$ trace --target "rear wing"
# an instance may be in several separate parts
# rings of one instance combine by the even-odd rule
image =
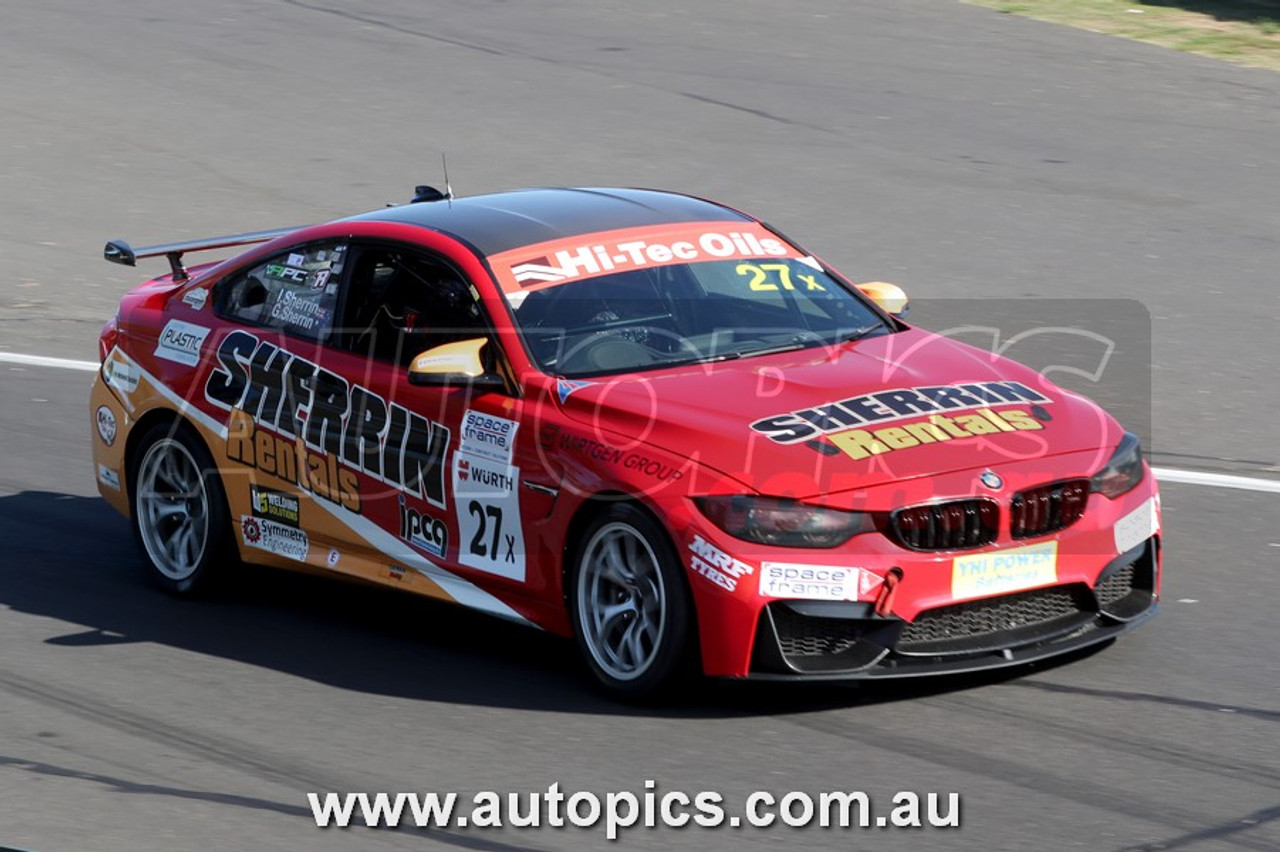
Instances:
[[[139,258],[162,256],[168,257],[174,282],[186,281],[189,277],[181,260],[184,253],[220,249],[264,242],[292,233],[305,226],[254,232],[144,247],[136,250],[123,240],[111,240],[104,246],[104,257],[107,261],[133,267]]]

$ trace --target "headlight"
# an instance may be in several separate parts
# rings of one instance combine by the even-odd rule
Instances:
[[[1105,467],[1095,473],[1091,479],[1092,491],[1113,499],[1127,493],[1140,483],[1144,475],[1143,461],[1140,444],[1137,436],[1131,433],[1126,433]]]
[[[875,522],[870,514],[806,505],[794,500],[740,495],[695,498],[695,502],[704,515],[723,531],[739,539],[774,546],[816,548],[836,547],[856,535],[875,530]]]

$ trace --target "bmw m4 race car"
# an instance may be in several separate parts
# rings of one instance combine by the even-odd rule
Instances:
[[[784,236],[751,216],[706,200],[647,189],[540,189],[458,198],[420,186],[416,202],[309,227],[134,249],[120,240],[107,243],[106,258],[131,266],[144,257],[168,256],[171,271],[129,292],[100,336],[101,371],[91,392],[98,490],[131,524],[155,579],[174,593],[195,593],[239,562],[330,573],[438,598],[573,638],[595,679],[620,696],[648,695],[690,671],[726,678],[869,679],[968,671],[1033,661],[1111,639],[1154,614],[1160,585],[1161,539],[1158,490],[1136,439],[1097,406],[1025,367],[904,323],[905,296],[891,284],[856,285]],[[185,267],[185,253],[252,245],[224,262]]]

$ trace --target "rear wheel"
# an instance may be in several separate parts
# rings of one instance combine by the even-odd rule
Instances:
[[[573,559],[570,581],[570,606],[576,640],[589,668],[602,686],[619,697],[634,699],[651,697],[672,684],[686,670],[692,610],[682,567],[665,530],[646,513],[632,505],[616,504],[602,512],[587,526]]]
[[[214,579],[235,561],[234,545],[229,536],[229,519],[225,496],[216,467],[201,441],[185,425],[159,424],[144,434],[135,452],[131,478],[133,528],[137,542],[149,562],[151,579],[175,594],[192,594],[210,587]]]

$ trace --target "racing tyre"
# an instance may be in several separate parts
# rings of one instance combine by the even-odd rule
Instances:
[[[182,424],[158,424],[144,435],[131,459],[130,475],[133,531],[139,546],[150,565],[149,577],[172,594],[189,595],[208,590],[216,577],[237,560],[232,540],[225,494],[214,462],[198,437]]]
[[[569,600],[575,638],[586,663],[600,685],[616,697],[635,701],[656,697],[692,668],[689,654],[692,607],[681,562],[664,529],[649,515],[633,505],[614,504],[595,517],[585,530],[571,561]]]

